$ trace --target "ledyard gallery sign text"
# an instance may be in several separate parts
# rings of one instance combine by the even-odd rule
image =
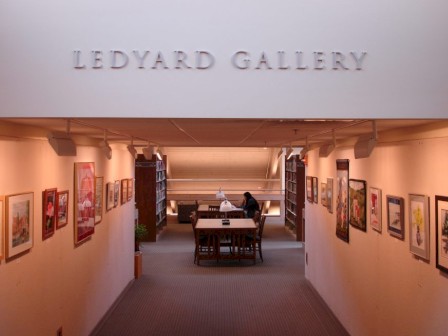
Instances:
[[[212,69],[218,61],[210,51],[199,50],[189,53],[181,50],[169,52],[145,50],[134,50],[130,51],[118,50],[90,50],[86,51],[74,50],[74,69],[122,69],[130,67],[153,70],[167,70],[194,69],[203,70]],[[244,70],[357,70],[363,70],[367,52],[363,51],[350,51],[346,52],[334,51],[316,51],[306,52],[297,50],[292,52],[278,51],[269,52],[265,51],[253,52],[240,50],[228,55],[227,63],[235,69]]]

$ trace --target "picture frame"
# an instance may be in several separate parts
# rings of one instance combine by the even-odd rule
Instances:
[[[95,196],[96,198],[95,189],[95,166],[94,162],[77,162],[75,165],[75,184],[74,188],[75,192],[74,199],[74,234],[75,246],[90,238],[93,234],[95,229]]]
[[[103,208],[103,201],[104,197],[103,196],[104,184],[104,180],[102,176],[99,176],[95,177],[95,224],[99,224],[102,220]]]
[[[42,192],[42,240],[48,239],[54,234],[56,226],[56,218],[55,213],[56,215],[57,201],[57,189],[52,187],[51,189],[47,189]]]
[[[319,189],[318,183],[318,179],[317,177],[313,177],[312,179],[313,193],[313,201],[314,203],[318,203],[318,187]]]
[[[34,243],[34,193],[32,192],[10,195],[6,196],[5,201],[5,236],[6,240],[5,249],[5,255],[7,259],[23,254],[31,249]]]
[[[4,253],[5,231],[4,222],[5,224],[4,207],[4,197],[2,196],[0,196],[0,260],[4,259]]]
[[[313,180],[311,176],[306,176],[306,192],[307,200],[311,203],[313,203]]]
[[[117,179],[114,183],[114,207],[117,207],[119,203],[120,195],[120,181],[118,180]]]
[[[367,231],[366,210],[366,180],[350,179],[349,182],[349,194],[350,216],[350,225],[365,232]]]
[[[327,188],[326,183],[322,182],[321,183],[321,204],[325,207],[327,207],[327,191],[326,193]]]
[[[349,193],[348,189],[349,179],[349,159],[340,159],[336,161],[336,167],[337,171],[336,182],[336,236],[347,243],[349,242]]]
[[[128,179],[122,179],[121,182],[121,204],[125,204],[128,200]]]
[[[131,201],[133,196],[133,187],[134,181],[131,177],[129,180],[128,178],[128,201]]]
[[[326,188],[327,198],[326,196],[327,206],[327,210],[331,213],[333,213],[333,178],[327,178]]]
[[[390,235],[399,239],[404,240],[404,232],[405,228],[404,223],[404,199],[401,197],[391,195],[387,195],[386,198],[387,223],[388,227],[388,231]]]
[[[448,274],[448,196],[435,195],[435,206],[436,228],[436,268]]]
[[[115,187],[113,182],[109,182],[106,186],[106,210],[109,211],[113,209],[114,207],[114,201]]]
[[[376,231],[382,233],[382,193],[381,189],[374,187],[369,187],[369,195],[370,217],[370,227]]]
[[[409,230],[410,252],[423,259],[428,260],[430,259],[430,227],[429,204],[429,197],[425,195],[415,194],[409,194]]]
[[[56,229],[60,229],[68,224],[69,206],[69,193],[68,189],[63,191],[57,192],[57,208],[56,225]]]

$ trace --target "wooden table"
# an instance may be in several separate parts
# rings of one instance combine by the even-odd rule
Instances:
[[[237,217],[241,217],[241,218],[245,217],[244,214],[244,210],[241,208],[236,208],[236,207],[231,211],[227,212],[227,216],[225,212],[209,210],[209,205],[207,204],[200,204],[198,207],[197,211],[198,215],[198,218],[216,218]]]
[[[249,218],[235,218],[229,219],[230,225],[222,225],[222,219],[199,218],[195,227],[195,238],[196,242],[195,255],[195,259],[199,265],[200,260],[220,260],[229,259],[233,260],[252,259],[255,264],[256,261],[256,232],[257,228],[255,222]]]

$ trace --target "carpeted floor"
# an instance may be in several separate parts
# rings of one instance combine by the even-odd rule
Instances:
[[[146,243],[143,247],[143,276],[134,282],[126,294],[95,335],[100,336],[129,335],[171,336],[178,335],[186,336],[219,335],[233,336],[248,335],[348,335],[342,326],[304,278],[304,259],[302,246],[283,226],[266,224],[263,240],[263,252],[264,262],[258,259],[255,265],[250,261],[243,262],[220,261],[202,261],[200,266],[193,264],[193,253],[194,243],[191,225],[185,224],[170,223],[160,234],[156,243]]]

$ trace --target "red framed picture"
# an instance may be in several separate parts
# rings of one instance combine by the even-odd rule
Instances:
[[[43,193],[42,199],[43,203],[42,214],[42,241],[50,237],[54,234],[56,226],[56,218],[55,213],[56,215],[57,199],[57,190],[55,187],[50,189],[46,189]]]

